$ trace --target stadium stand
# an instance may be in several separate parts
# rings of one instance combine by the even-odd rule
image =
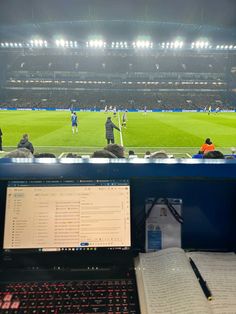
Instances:
[[[89,54],[83,51],[79,53],[47,51],[42,53],[31,51],[22,55],[15,52],[9,55],[5,78],[2,83],[0,107],[39,108],[68,108],[72,107],[80,109],[99,109],[104,108],[104,103],[110,103],[120,108],[135,109],[141,109],[145,104],[150,109],[202,109],[207,105],[223,105],[225,109],[235,109],[235,94],[233,90],[235,74],[232,70],[236,63],[236,59],[234,54],[229,55],[212,51],[211,53],[175,52],[167,51],[159,52],[149,51],[142,55],[136,55],[135,53],[115,51],[111,52],[94,52]]]

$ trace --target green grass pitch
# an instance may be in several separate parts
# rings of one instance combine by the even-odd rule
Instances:
[[[230,154],[230,147],[236,147],[236,113],[223,113],[207,115],[207,113],[174,113],[161,113],[129,113],[127,114],[128,120],[126,129],[122,128],[122,135],[123,143],[127,150],[132,149],[141,154],[147,150],[154,151],[160,149],[164,149],[168,152],[176,154],[187,153],[192,154],[196,152],[207,137],[210,137],[218,149]],[[28,133],[31,141],[35,147],[35,152],[53,152],[59,155],[64,152],[76,152],[82,154],[90,153],[96,149],[102,148],[106,145],[104,125],[107,117],[113,114],[106,114],[102,112],[78,112],[79,126],[79,130],[78,134],[72,134],[70,116],[70,111],[0,111],[0,124],[3,134],[3,147],[6,152],[16,147],[23,133]],[[120,133],[115,130],[115,137],[116,143],[121,143]],[[112,118],[114,123],[119,127],[119,117]]]

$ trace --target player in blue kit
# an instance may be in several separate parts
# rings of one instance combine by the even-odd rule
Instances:
[[[76,133],[74,132],[78,133],[78,118],[76,112],[73,112],[71,116],[72,129],[72,133]]]

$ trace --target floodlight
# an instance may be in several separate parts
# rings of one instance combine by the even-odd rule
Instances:
[[[62,38],[59,42],[59,45],[63,47],[64,47],[65,43],[65,42]]]
[[[231,45],[230,44],[229,49],[233,49],[233,45]]]

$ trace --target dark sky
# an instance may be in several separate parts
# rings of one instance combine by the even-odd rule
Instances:
[[[150,21],[158,21],[177,22],[191,24],[212,25],[222,27],[236,27],[236,0],[0,0],[0,24],[11,24],[34,23],[58,21],[72,21],[84,19],[102,19],[106,20],[115,19],[135,19]]]

